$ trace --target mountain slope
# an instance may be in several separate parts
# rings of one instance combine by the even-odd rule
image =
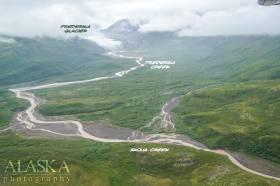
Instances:
[[[177,108],[173,110],[176,114],[176,128],[178,133],[187,134],[209,146],[215,148],[228,148],[235,151],[245,152],[255,155],[280,163],[280,127],[279,123],[280,119],[279,115],[280,107],[280,80],[273,81],[253,81],[242,83],[233,83],[220,86],[213,88],[207,88],[195,91],[191,94],[184,97],[181,103]]]
[[[142,33],[138,31],[139,26],[131,24],[128,20],[120,20],[108,28],[107,35],[123,42],[124,50],[133,51],[137,53],[140,53],[151,59],[174,60],[178,63],[182,63],[186,68],[182,68],[181,64],[174,67],[179,67],[183,71],[190,69],[187,73],[192,73],[205,79],[214,79],[220,81],[245,81],[259,79],[277,79],[280,75],[280,44],[280,36],[268,36],[264,35],[256,36],[228,36],[206,37],[178,37],[174,32],[150,32]]]
[[[62,39],[46,38],[36,38],[32,39],[24,38],[14,38],[15,43],[6,43],[0,42],[0,63],[1,67],[0,72],[0,86],[28,82],[53,81],[60,81],[74,79],[80,79],[99,76],[110,73],[131,65],[135,62],[122,59],[115,59],[102,55],[105,53],[104,49],[89,41],[76,38],[66,40]]]

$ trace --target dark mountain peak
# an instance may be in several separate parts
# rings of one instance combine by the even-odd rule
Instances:
[[[129,33],[138,31],[139,27],[139,26],[132,23],[127,19],[124,19],[120,20],[114,23],[110,26],[102,31],[105,31],[103,32],[114,34]]]

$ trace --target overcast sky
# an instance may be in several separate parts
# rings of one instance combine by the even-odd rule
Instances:
[[[46,35],[55,36],[63,34],[60,25],[65,24],[85,24],[98,25],[103,29],[118,20],[123,19],[128,19],[135,23],[141,23],[140,28],[140,32],[157,31],[175,31],[181,36],[204,35],[202,36],[225,35],[274,34],[280,34],[280,28],[279,20],[280,16],[280,6],[274,6],[266,7],[257,5],[257,0],[55,0],[0,0],[0,34],[24,36]],[[96,34],[92,30],[92,36]]]

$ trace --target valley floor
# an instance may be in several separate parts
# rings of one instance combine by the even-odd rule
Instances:
[[[72,143],[91,144],[104,148],[109,158],[98,154],[101,149],[93,148],[92,154],[87,153],[81,153],[82,157],[75,157],[80,161],[69,159],[72,168],[80,171],[74,173],[76,177],[71,184],[83,183],[87,182],[91,184],[104,185],[123,185],[127,184],[140,185],[157,185],[159,180],[161,185],[181,185],[186,183],[193,185],[277,185],[279,180],[278,173],[267,173],[253,167],[245,166],[244,156],[240,161],[235,160],[241,157],[223,150],[212,150],[187,136],[175,134],[160,134],[164,132],[176,132],[189,135],[211,147],[218,148],[228,148],[234,150],[249,152],[274,161],[278,162],[277,149],[277,129],[261,126],[267,115],[260,114],[257,118],[253,117],[250,109],[258,102],[260,111],[264,109],[262,103],[270,101],[268,113],[270,117],[275,117],[272,121],[279,121],[276,114],[279,106],[273,104],[278,98],[279,87],[277,81],[269,81],[235,85],[219,85],[212,87],[213,81],[206,84],[188,82],[188,80],[175,82],[176,78],[172,78],[167,81],[160,76],[160,72],[151,72],[144,67],[137,71],[133,72],[133,76],[122,76],[143,66],[140,58],[136,58],[137,66],[113,75],[89,80],[45,85],[11,90],[20,98],[31,102],[27,110],[19,112],[11,129],[18,134],[31,137],[57,137],[70,138],[69,141],[61,140],[48,140],[44,142],[38,139],[23,140],[23,143],[34,143],[35,147],[37,143],[52,144],[61,143],[64,147],[55,146],[47,152],[51,154],[63,149]],[[219,104],[228,109],[221,109],[227,111],[224,115],[231,113],[233,103],[222,103],[228,100],[238,102],[246,112],[239,118],[252,123],[241,125],[232,125],[227,121],[228,127],[234,127],[230,131],[240,131],[246,134],[257,125],[260,130],[251,134],[250,138],[235,136],[240,134],[228,134],[224,140],[222,134],[218,135],[212,130],[223,131],[219,126],[225,127],[212,119],[207,117],[220,109],[214,105]],[[129,147],[140,147],[162,147],[172,149],[167,153],[129,153]],[[48,101],[38,109],[44,115],[59,117],[58,121],[52,117],[46,120],[34,111],[42,100]],[[192,125],[198,122],[203,124],[204,118],[211,127],[211,132],[204,126],[200,129],[198,124],[192,129]],[[189,99],[196,96],[208,107],[199,106],[198,102],[191,103]],[[2,130],[2,140],[7,136],[17,142],[18,138]],[[159,125],[147,125],[160,113]],[[98,161],[92,165],[85,162],[83,158],[93,159],[96,155]],[[202,118],[195,118],[201,116],[198,111],[201,107],[208,109]],[[249,138],[251,147],[239,145]],[[2,150],[3,157],[13,157],[4,152],[5,148],[9,151],[9,145]],[[268,139],[272,147],[269,152],[265,151]],[[215,99],[218,93],[212,91],[221,90],[225,94]],[[273,91],[273,97],[265,97],[266,91]],[[34,153],[27,156],[31,159],[42,155]],[[112,170],[105,166],[109,163],[116,163]],[[171,100],[183,94],[181,104],[177,99]],[[94,140],[98,142],[76,139],[81,137]],[[177,148],[187,152],[181,157],[182,152],[177,153]],[[246,95],[254,93],[253,99],[249,99]],[[276,132],[274,136],[268,136],[272,130]],[[226,155],[237,167],[230,163],[226,156],[221,155]],[[97,181],[85,181],[94,177]],[[209,121],[216,122],[218,126],[212,125]],[[114,144],[104,144],[100,142],[113,142]],[[264,140],[263,145],[255,140]],[[277,127],[276,123],[271,123],[271,127]],[[145,128],[146,134],[138,130]],[[128,174],[130,179],[123,180]],[[24,151],[26,147],[17,147]],[[216,157],[219,162],[209,157]],[[150,134],[155,131],[161,133],[155,134]],[[230,144],[219,143],[219,140]],[[79,83],[87,83],[80,87]],[[175,145],[188,146],[183,148]],[[265,82],[266,87],[260,87]],[[169,101],[168,106],[162,106]],[[125,144],[115,144],[120,141]],[[199,156],[205,156],[199,161]],[[102,169],[102,175],[97,172]],[[115,158],[114,151],[118,152]],[[211,136],[218,139],[207,138]],[[187,104],[193,104],[189,108]],[[81,149],[85,152],[86,147]],[[211,95],[207,95],[209,90]],[[70,118],[65,120],[60,118]],[[235,124],[237,121],[231,120]],[[174,121],[174,112],[176,117]],[[258,110],[254,111],[259,114]],[[198,160],[198,164],[194,163]]]

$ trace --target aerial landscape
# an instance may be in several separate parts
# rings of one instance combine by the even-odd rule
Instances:
[[[12,0],[3,0],[0,4],[0,83],[0,185],[15,186],[21,185],[118,186],[229,186],[280,186],[280,26],[275,19],[280,16],[280,2],[276,1],[236,0],[237,1],[207,0],[205,2],[157,0],[152,2],[147,0],[72,1],[61,0],[44,2],[30,0],[25,3]]]

